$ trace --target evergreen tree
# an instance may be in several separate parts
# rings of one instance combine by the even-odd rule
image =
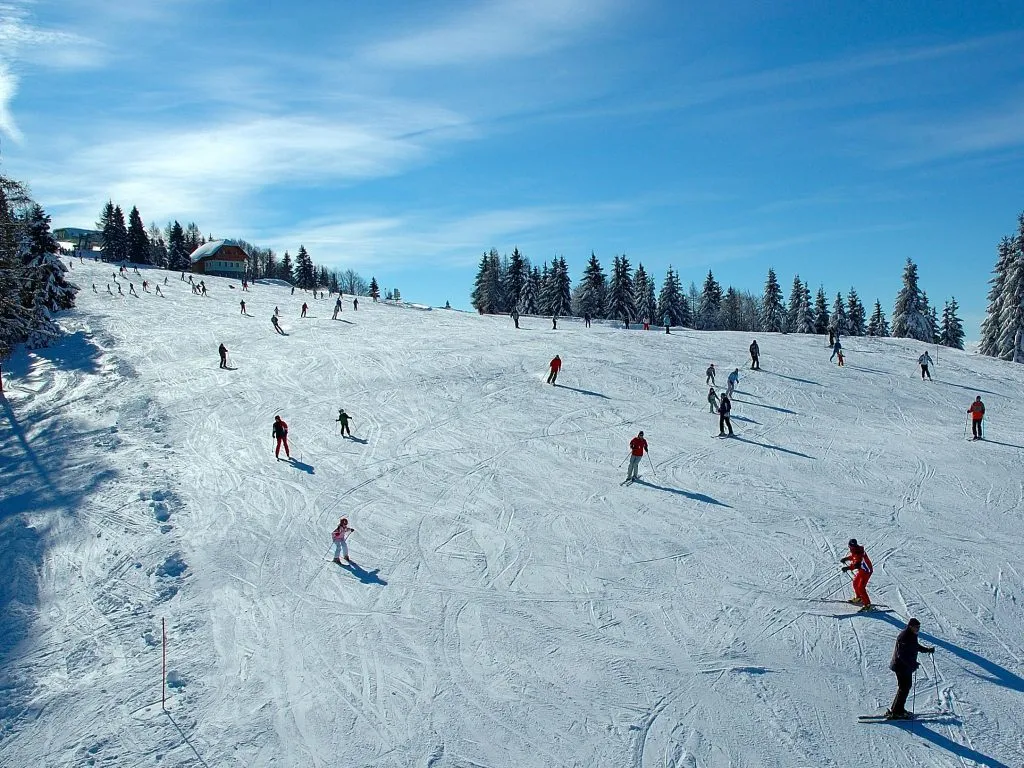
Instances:
[[[301,289],[308,290],[314,289],[316,285],[315,269],[311,258],[302,244],[296,254],[295,272],[296,285]]]
[[[519,305],[522,293],[529,276],[529,265],[517,248],[514,248],[503,276],[503,294],[507,310],[510,311]]]
[[[698,307],[696,321],[698,328],[702,330],[718,330],[721,326],[720,320],[722,297],[722,288],[715,279],[710,269],[705,280]]]
[[[918,283],[918,273],[916,264],[908,257],[903,276],[903,286],[898,294],[894,308],[891,332],[892,337],[915,339],[928,342],[932,341],[932,335],[922,303],[921,292]]]
[[[540,272],[538,268],[534,267],[527,272],[528,277],[521,293],[518,311],[523,314],[538,314],[539,310],[538,305],[540,289]]]
[[[865,332],[865,323],[866,315],[865,308],[860,299],[855,289],[852,286],[847,298],[847,326],[849,335],[856,336],[863,336]]]
[[[727,289],[722,303],[720,315],[721,315],[720,327],[731,331],[746,330],[742,327],[741,318],[741,307],[740,298],[736,290],[731,286]]]
[[[184,233],[181,226],[178,221],[174,221],[171,227],[168,239],[168,248],[170,268],[176,271],[185,271],[191,268],[190,253],[187,249],[184,238]]]
[[[552,292],[551,309],[552,313],[558,316],[571,316],[571,282],[567,264],[563,256],[554,260],[552,274]]]
[[[607,311],[609,318],[621,320],[627,323],[635,317],[634,290],[632,276],[630,272],[630,265],[626,256],[615,256],[613,261],[612,274],[608,292]]]
[[[812,334],[816,333],[815,314],[811,307],[809,287],[804,283],[797,314],[796,323],[796,332],[803,334]]]
[[[490,314],[494,312],[495,303],[494,298],[490,293],[491,278],[490,280],[491,261],[488,252],[483,252],[474,283],[474,288],[471,294],[471,305],[481,314]]]
[[[41,305],[50,313],[73,307],[75,303],[75,295],[78,290],[77,286],[68,283],[66,278],[67,268],[58,256],[59,245],[50,230],[50,218],[39,204],[33,204],[29,209],[26,223],[29,265],[28,263],[28,282],[34,294],[31,303]],[[36,322],[43,321],[43,325],[49,328],[49,323],[42,318],[37,317]]]
[[[958,315],[958,305],[954,296],[949,301],[945,302],[941,322],[940,343],[945,346],[963,350],[964,333],[961,320]]]
[[[130,262],[137,264],[149,263],[150,257],[150,242],[144,225],[137,207],[132,207],[129,217],[129,223],[126,235],[126,245],[127,257]]]
[[[29,209],[27,217],[28,255],[29,261],[45,255],[58,253],[59,248],[57,241],[50,229],[51,219],[40,205],[34,204]]]
[[[1014,360],[1019,358],[1016,341],[1018,332],[1024,329],[1024,214],[1022,212],[1020,222],[1021,231],[1012,246],[1012,257],[1008,265],[1003,286],[1002,299],[999,315],[999,331],[996,347],[998,357],[1005,360]]]
[[[584,270],[583,277],[579,285],[577,307],[577,315],[589,315],[593,318],[600,318],[605,317],[606,285],[606,278],[602,266],[593,252]]]
[[[837,292],[833,307],[832,312],[829,318],[829,327],[833,329],[837,334],[844,335],[848,335],[848,323],[845,303],[841,294]]]
[[[1007,275],[1014,260],[1016,249],[1013,238],[1003,237],[997,248],[997,262],[990,283],[991,287],[988,294],[988,307],[985,319],[982,324],[979,350],[982,354],[990,356],[1001,357],[1000,343],[1001,335],[1001,314],[1003,306],[1004,290]]]
[[[883,312],[879,301],[876,299],[874,309],[867,328],[867,335],[874,337],[885,337],[889,336],[889,330],[888,323]]]
[[[820,285],[815,299],[814,312],[814,333],[819,334],[828,334],[830,319],[824,287]]]
[[[657,325],[657,303],[655,297],[655,286],[653,277],[647,274],[642,264],[638,264],[633,280],[634,286],[634,302],[638,319],[645,319],[649,322]]]
[[[96,229],[102,233],[104,244],[104,249],[102,255],[103,261],[111,261],[111,253],[106,243],[112,242],[116,237],[114,230],[114,203],[109,199],[102,209],[100,217],[96,223]]]
[[[800,310],[804,297],[804,287],[798,274],[794,278],[789,299],[787,313],[787,328],[791,331],[798,332],[799,324],[798,318]]]
[[[369,290],[369,294],[371,298],[375,301],[379,301],[380,295],[380,289],[377,281],[374,275],[373,277],[372,275]]]
[[[190,222],[184,232],[184,239],[189,255],[202,245],[205,241],[199,228],[194,222]]]
[[[782,291],[773,269],[769,268],[761,308],[760,329],[766,332],[783,332],[787,330],[787,314],[782,302]]]
[[[544,315],[550,315],[552,306],[551,285],[552,280],[551,275],[551,270],[547,262],[544,262],[540,270],[538,285],[539,289],[537,296],[538,304],[538,313]]]
[[[273,250],[268,250],[264,270],[264,276],[268,278],[275,278],[279,271],[279,266],[276,255]]]
[[[120,263],[127,259],[127,230],[121,208],[108,201],[101,215],[101,221],[104,245],[103,250],[104,261]]]
[[[672,325],[688,327],[692,326],[693,320],[689,303],[681,291],[679,279],[677,274],[670,265],[667,270],[659,295],[657,310],[657,322],[662,323],[667,314]]]
[[[168,255],[167,246],[160,228],[155,222],[150,227],[147,236],[150,244],[148,262],[160,268],[168,268]]]
[[[925,319],[926,325],[926,333],[927,337],[925,341],[935,344],[939,344],[940,326],[936,310],[929,302],[926,292],[922,291],[921,298],[922,315]]]
[[[278,267],[277,278],[293,284],[295,279],[293,261],[290,253],[286,250],[282,258]]]
[[[331,294],[341,294],[341,289],[337,272],[333,270],[331,270],[328,275],[327,285],[328,289]]]

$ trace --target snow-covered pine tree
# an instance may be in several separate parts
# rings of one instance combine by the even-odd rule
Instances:
[[[507,268],[504,272],[502,290],[506,306],[509,312],[514,308],[518,307],[524,287],[528,279],[529,273],[529,263],[515,246],[508,262]]]
[[[159,226],[155,222],[150,225],[147,235],[149,242],[149,249],[148,262],[160,268],[166,268],[168,263],[168,255],[166,243],[163,238],[162,232]]]
[[[295,270],[295,278],[296,286],[301,289],[310,290],[314,289],[316,282],[315,269],[312,260],[310,256],[302,244],[301,244],[296,256]]]
[[[888,323],[881,307],[880,302],[876,299],[873,311],[867,327],[867,335],[875,337],[885,337],[889,336],[889,330]]]
[[[582,279],[578,288],[577,314],[582,316],[588,314],[593,318],[601,318],[605,316],[606,286],[606,277],[602,267],[593,251],[584,270]]]
[[[734,331],[745,330],[741,321],[741,305],[739,296],[734,287],[730,286],[726,291],[721,305],[720,314],[720,327],[726,330]]]
[[[371,280],[369,290],[369,294],[372,300],[379,301],[380,297],[380,290],[378,282],[376,280],[375,276],[371,276]]]
[[[848,334],[854,336],[863,336],[865,332],[865,323],[866,315],[865,308],[858,295],[855,288],[851,287],[850,291],[847,298],[847,322]]]
[[[627,257],[623,255],[614,257],[612,273],[607,296],[607,317],[629,323],[636,315],[631,268]]]
[[[96,229],[103,233],[104,244],[115,237],[113,229],[114,207],[112,200],[108,200],[101,211],[100,216],[96,223]],[[110,254],[105,245],[102,255],[103,261],[111,261]]]
[[[171,270],[180,271],[185,271],[189,270],[191,266],[190,259],[190,252],[187,250],[184,238],[184,233],[179,222],[175,220],[171,226],[168,238],[168,256]]]
[[[295,278],[293,261],[290,253],[286,250],[279,264],[277,278],[294,284]]]
[[[520,298],[519,312],[523,314],[537,314],[539,311],[539,300],[541,280],[539,268],[533,267],[529,270],[527,280],[524,286],[523,292]]]
[[[791,289],[788,303],[787,314],[787,329],[796,333],[799,326],[798,317],[804,294],[804,288],[799,275],[795,275]]]
[[[692,318],[687,318],[689,306],[681,292],[678,276],[670,264],[660,290],[656,314],[656,323],[662,324],[666,315],[670,318],[671,325],[683,326],[692,324]]]
[[[103,257],[105,261],[120,263],[127,259],[127,232],[123,212],[120,207],[108,201],[101,215],[101,220],[104,244],[103,249]]]
[[[805,282],[797,313],[795,331],[802,334],[812,334],[816,333],[815,315],[811,305],[809,289]]]
[[[634,300],[637,316],[640,320],[647,319],[649,323],[657,324],[657,302],[655,296],[655,286],[653,277],[647,273],[642,264],[639,264],[634,276]]]
[[[949,301],[945,302],[941,320],[940,343],[945,346],[963,350],[964,333],[961,320],[958,315],[958,304],[954,296]]]
[[[924,316],[926,323],[927,342],[935,344],[939,344],[939,338],[940,326],[936,310],[930,303],[926,292],[922,291],[921,300],[922,315]]]
[[[841,293],[837,293],[829,319],[829,327],[837,333],[843,336],[848,335],[848,321],[845,303]]]
[[[830,326],[830,316],[825,293],[823,285],[820,286],[816,295],[814,307],[814,332],[819,335],[823,334],[827,334]]]
[[[908,257],[903,276],[903,286],[897,296],[894,308],[891,330],[891,336],[899,338],[910,338],[927,342],[932,342],[932,335],[922,302],[921,293],[918,283],[918,273],[916,264]]]
[[[546,314],[562,317],[571,316],[571,280],[568,273],[568,268],[564,258],[560,257],[554,259],[547,275],[542,292],[543,301],[545,305]]]
[[[787,330],[787,314],[783,306],[781,289],[773,269],[769,268],[767,276],[761,309],[760,328],[766,332],[783,332]]]
[[[143,264],[150,263],[150,242],[143,222],[137,207],[133,206],[129,215],[129,221],[126,239],[126,245],[127,257],[130,262],[137,264]]]
[[[58,245],[50,230],[50,218],[39,204],[34,204],[29,210],[26,227],[28,247],[27,256],[30,260],[28,266],[28,281],[32,288],[34,304],[43,306],[49,313],[73,307],[78,287],[69,283],[66,278],[67,268],[58,255]],[[51,329],[45,329],[45,336],[52,336]]]
[[[1024,330],[1024,214],[1021,214],[1021,235],[1013,241],[1012,256],[1009,262],[1004,280],[999,317],[999,333],[996,346],[998,357],[1005,360],[1013,360],[1018,357],[1016,341],[1018,331]]]
[[[721,319],[722,291],[720,284],[715,279],[710,269],[704,282],[697,311],[696,324],[700,330],[716,330],[722,327]]]
[[[1002,309],[1004,289],[1007,274],[1013,261],[1016,248],[1013,238],[1003,237],[997,247],[997,262],[993,271],[993,276],[990,280],[990,289],[988,295],[988,306],[986,316],[982,324],[979,351],[985,355],[997,357],[1001,357],[999,345],[1001,334],[1000,318]]]

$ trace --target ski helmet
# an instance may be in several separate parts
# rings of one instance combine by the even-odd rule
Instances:
[[[848,546],[853,547],[859,546],[857,540],[853,538],[849,540],[848,545]]]

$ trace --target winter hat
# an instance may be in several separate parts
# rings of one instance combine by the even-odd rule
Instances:
[[[853,538],[849,540],[848,545],[848,546],[853,547],[859,546],[857,540]]]
[[[911,618],[908,622],[908,627],[920,627],[920,621],[916,618]]]

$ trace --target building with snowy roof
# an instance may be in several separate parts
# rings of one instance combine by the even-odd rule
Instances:
[[[194,273],[243,279],[245,273],[248,256],[246,252],[238,242],[231,240],[214,240],[199,247],[190,255],[191,265],[191,271]]]

